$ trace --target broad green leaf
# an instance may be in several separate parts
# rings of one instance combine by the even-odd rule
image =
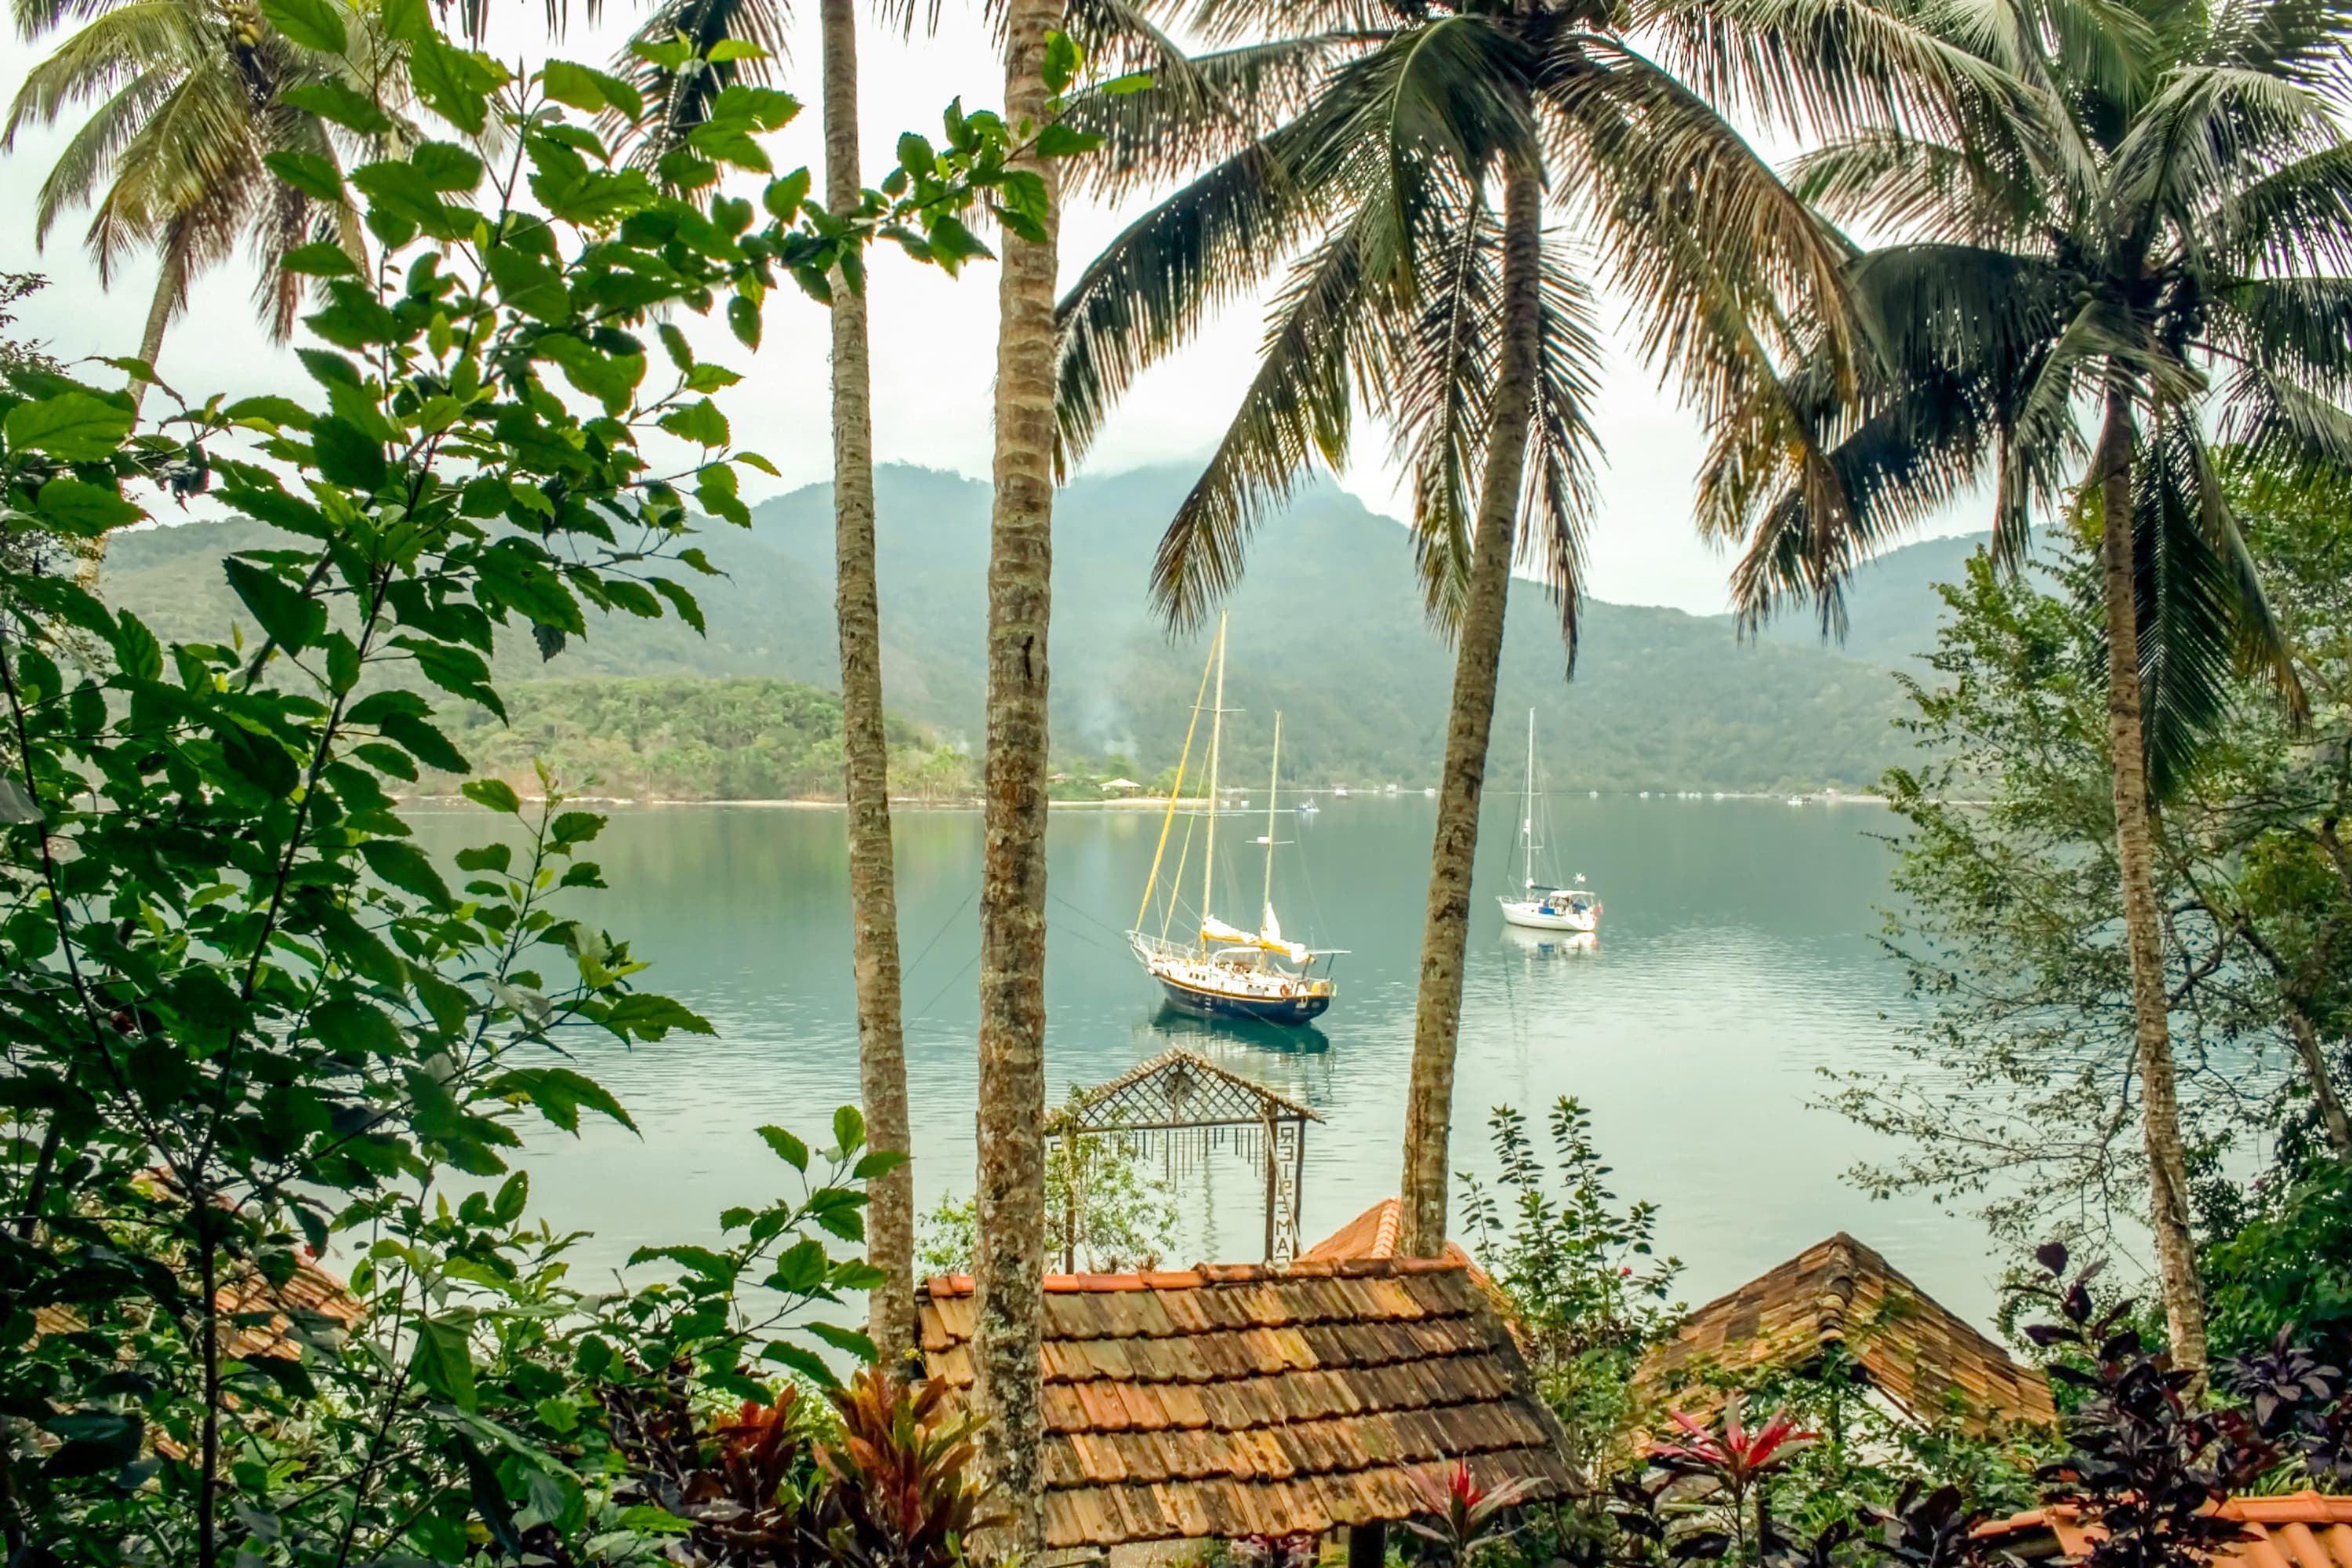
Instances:
[[[320,475],[330,482],[364,492],[373,492],[385,482],[389,471],[383,443],[346,419],[330,416],[317,419],[311,432],[311,440]]]
[[[834,1348],[853,1354],[868,1364],[878,1361],[878,1352],[870,1338],[862,1332],[823,1322],[813,1322],[806,1325],[807,1331]]]
[[[466,796],[488,809],[510,816],[520,816],[520,803],[515,791],[502,781],[495,779],[468,780],[460,787]]]
[[[837,1108],[834,1115],[833,1123],[836,1149],[845,1157],[863,1146],[866,1135],[866,1126],[862,1113],[856,1105],[845,1104]]]
[[[325,630],[326,617],[324,606],[268,568],[231,555],[224,561],[224,571],[231,586],[266,634],[289,653],[298,653],[311,646]]]
[[[35,506],[41,516],[60,532],[81,537],[95,537],[106,531],[138,521],[147,514],[110,487],[87,483],[65,475],[44,483],[37,495]]]
[[[382,25],[385,35],[395,40],[414,44],[431,37],[434,31],[428,0],[383,0],[382,10]]]
[[[95,462],[110,458],[127,437],[134,419],[130,410],[90,393],[73,391],[39,401],[22,403],[8,410],[3,428],[11,448],[42,450],[68,462]]]
[[[451,902],[449,890],[428,856],[413,845],[400,839],[378,838],[364,840],[358,846],[359,853],[373,873],[393,887],[439,905]]]
[[[282,150],[266,154],[262,162],[285,183],[315,200],[332,203],[341,201],[344,188],[340,174],[332,163],[317,154]]]
[[[839,1378],[822,1358],[804,1347],[780,1341],[770,1343],[762,1352],[761,1359],[781,1364],[802,1374],[824,1388],[839,1388]]]
[[[1045,126],[1038,135],[1036,149],[1039,156],[1047,158],[1068,157],[1097,150],[1102,145],[1103,138],[1099,133],[1082,132],[1060,122]]]
[[[1076,78],[1084,63],[1084,52],[1066,33],[1056,30],[1048,33],[1041,75],[1049,92],[1057,96],[1065,92]]]
[[[341,247],[331,242],[320,241],[297,247],[281,257],[279,264],[285,270],[312,276],[359,276],[359,267]]]
[[[347,31],[332,0],[260,0],[261,12],[280,33],[296,44],[331,55],[341,55],[348,46]]]
[[[280,101],[331,121],[363,136],[381,135],[392,130],[394,123],[390,115],[372,98],[338,78],[288,89],[280,95]]]
[[[729,442],[730,433],[728,421],[709,398],[704,397],[692,404],[673,410],[662,417],[659,423],[661,428],[707,449],[723,448]]]
[[[772,1125],[762,1125],[757,1131],[775,1153],[796,1170],[805,1172],[809,1162],[809,1152],[804,1142],[786,1130]]]
[[[443,1320],[426,1320],[415,1325],[415,1343],[410,1373],[426,1390],[469,1414],[478,1409],[478,1396],[466,1325]]]

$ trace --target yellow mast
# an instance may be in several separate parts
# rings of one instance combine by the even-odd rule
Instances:
[[[1262,904],[1264,911],[1271,911],[1271,891],[1276,819],[1276,799],[1278,787],[1281,715],[1277,710],[1274,718],[1273,763],[1269,786],[1268,821],[1265,863],[1265,885]]]
[[[1205,696],[1210,674],[1210,661],[1204,660],[1203,673],[1177,771],[1150,875],[1136,924],[1137,931],[1142,930],[1152,897],[1172,821],[1181,796],[1190,752],[1196,731],[1202,703]]]
[[[1204,855],[1203,890],[1201,907],[1204,940],[1206,924],[1211,915],[1217,815],[1219,807],[1218,788],[1224,685],[1226,616],[1222,611],[1216,643],[1215,700],[1208,765],[1208,823]]]

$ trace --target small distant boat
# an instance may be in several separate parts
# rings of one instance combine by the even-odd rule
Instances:
[[[1434,798],[1438,792],[1434,786],[1425,787],[1423,793],[1425,798]]]
[[[1391,796],[1398,795],[1400,791],[1398,784],[1391,783],[1385,786],[1382,794]]]
[[[1330,792],[1335,798],[1346,798],[1349,793],[1347,787],[1343,785],[1335,785]]]
[[[1319,807],[1310,796],[1303,800],[1296,809],[1298,814],[1310,816],[1319,814]]]
[[[1315,950],[1285,936],[1273,900],[1279,790],[1280,713],[1275,716],[1270,796],[1265,835],[1256,841],[1265,847],[1262,918],[1255,931],[1242,929],[1213,914],[1223,721],[1226,626],[1223,617],[1211,658],[1216,680],[1207,772],[1207,841],[1202,859],[1202,899],[1197,942],[1172,942],[1166,933],[1180,891],[1171,884],[1160,935],[1141,930],[1150,912],[1191,744],[1188,740],[1135,929],[1127,933],[1131,949],[1148,974],[1160,984],[1171,1005],[1196,1015],[1289,1026],[1307,1024],[1328,1010],[1337,992],[1328,970],[1340,950]],[[1210,672],[1203,669],[1202,696],[1207,694]],[[1319,961],[1326,972],[1313,973]]]
[[[1538,776],[1536,751],[1535,711],[1529,710],[1527,772],[1523,800],[1521,838],[1524,848],[1524,880],[1520,898],[1498,897],[1503,918],[1507,924],[1535,930],[1587,933],[1597,931],[1603,907],[1597,894],[1583,887],[1584,878],[1579,874],[1573,886],[1558,886],[1556,879],[1539,881],[1536,876],[1538,851],[1539,847],[1538,803],[1544,796],[1538,787]]]
[[[1792,795],[1787,798],[1787,804],[1791,806],[1801,806],[1807,804],[1804,796]]]

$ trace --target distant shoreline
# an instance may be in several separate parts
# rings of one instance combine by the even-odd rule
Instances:
[[[809,798],[740,799],[565,795],[566,805],[667,809],[718,807],[764,810],[841,811],[846,808],[843,800]],[[1647,799],[1675,804],[1726,801],[1778,802],[1786,799],[1791,805],[1819,806],[1867,805],[1885,807],[1888,798],[1875,792],[1804,793],[1788,795],[1769,791],[1691,793],[1612,791],[1600,793],[1604,799]],[[1166,811],[1171,805],[1168,797],[1130,797],[1097,800],[1048,800],[1050,809],[1112,812]],[[913,812],[971,812],[982,809],[985,803],[978,796],[957,800],[911,795],[891,798],[891,809]],[[394,797],[406,805],[455,806],[467,797],[448,793]],[[1351,798],[1379,801],[1424,798],[1416,792],[1392,797],[1367,793]],[[1206,804],[1202,797],[1181,797],[1172,804],[1180,808],[1197,808]],[[525,804],[543,804],[545,796],[518,794]],[[1255,806],[1227,806],[1229,812],[1252,811]]]

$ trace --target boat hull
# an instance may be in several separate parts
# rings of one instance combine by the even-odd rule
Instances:
[[[1528,902],[1497,899],[1506,923],[1531,930],[1587,933],[1597,931],[1599,910],[1546,913],[1538,905]]]
[[[1200,990],[1162,976],[1157,976],[1171,1005],[1199,1016],[1243,1019],[1285,1026],[1305,1025],[1320,1016],[1329,1006],[1333,996],[1328,994],[1286,997],[1256,997]]]

